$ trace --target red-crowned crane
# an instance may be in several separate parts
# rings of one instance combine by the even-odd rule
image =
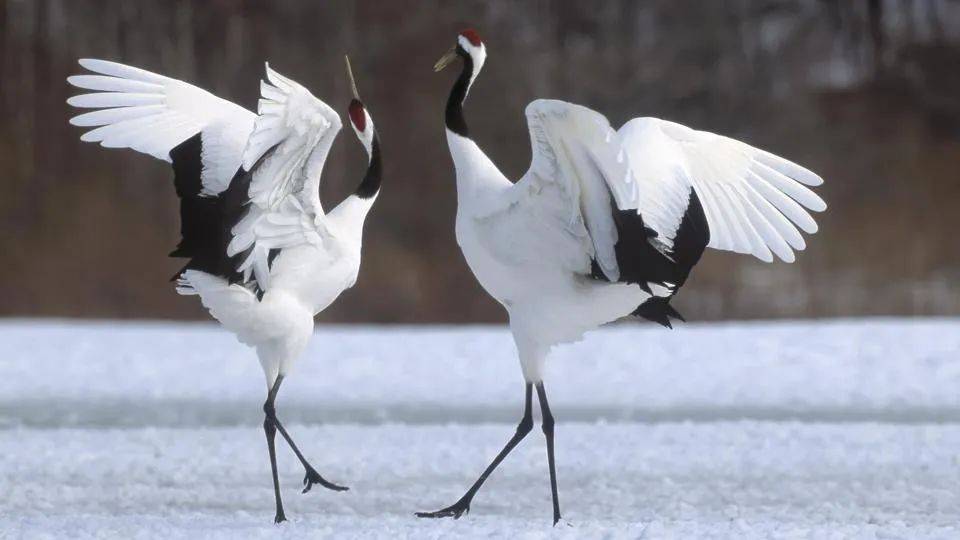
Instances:
[[[806,244],[798,229],[812,235],[818,228],[808,211],[825,211],[825,202],[807,187],[821,185],[821,178],[803,167],[738,141],[656,118],[635,118],[615,131],[604,116],[583,106],[554,100],[535,100],[526,109],[533,159],[526,174],[515,183],[507,179],[471,137],[461,106],[486,61],[486,46],[474,29],[459,33],[455,46],[435,64],[437,72],[460,58],[463,67],[451,90],[445,112],[446,135],[456,172],[457,198],[456,237],[468,264],[483,288],[506,309],[525,381],[524,413],[515,434],[476,481],[457,502],[439,511],[417,513],[421,517],[459,517],[470,510],[471,501],[490,473],[532,429],[532,391],[536,387],[547,446],[554,524],[561,519],[554,456],[554,424],[543,381],[544,362],[553,345],[579,340],[585,332],[626,316],[639,316],[669,327],[672,319],[683,319],[669,304],[707,247],[749,254],[769,263],[775,256],[789,263]]]
[[[278,430],[305,468],[304,494],[315,484],[337,491],[348,489],[325,480],[307,461],[275,414],[275,399],[283,379],[303,352],[314,331],[314,318],[356,281],[360,264],[363,224],[381,186],[380,144],[372,119],[358,95],[350,72],[354,96],[348,108],[351,125],[369,157],[365,174],[354,192],[327,214],[320,205],[319,190],[322,168],[342,123],[337,113],[298,83],[267,67],[257,114],[188,83],[126,65],[103,60],[81,59],[78,63],[92,73],[68,77],[71,85],[94,92],[71,97],[67,102],[74,107],[97,109],[71,118],[70,124],[93,128],[80,138],[110,148],[129,148],[172,163],[180,206],[182,240],[170,256],[188,259],[176,277],[178,294],[197,295],[214,318],[246,344],[255,349],[267,380],[264,424],[274,485],[277,523],[285,521],[273,442]]]

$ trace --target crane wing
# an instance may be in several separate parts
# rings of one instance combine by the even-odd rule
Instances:
[[[138,68],[100,59],[82,59],[78,62],[92,74],[70,76],[67,81],[74,86],[94,92],[71,97],[66,102],[74,107],[98,109],[72,117],[70,123],[77,126],[93,128],[82,135],[80,140],[99,143],[106,148],[129,148],[169,162],[171,149],[198,133],[202,135],[202,182],[204,195],[214,195],[226,189],[240,165],[244,149],[256,117],[252,112],[190,84]]]
[[[672,241],[688,207],[691,190],[695,191],[702,204],[710,235],[708,247],[752,255],[766,262],[772,262],[774,253],[783,261],[792,262],[795,258],[794,252],[805,249],[805,242],[797,227],[809,234],[817,232],[817,225],[810,213],[826,210],[826,203],[806,186],[819,186],[823,181],[818,175],[789,161],[736,140],[706,132],[694,130],[680,124],[653,118],[636,118],[624,125],[618,132],[623,146],[628,153],[636,182],[613,190],[620,209],[635,209],[658,234],[657,241],[666,250],[672,249]]]
[[[567,230],[581,240],[582,247],[610,282],[623,278],[623,264],[630,266],[628,280],[637,280],[637,264],[683,268],[676,276],[668,275],[671,288],[683,281],[705,246],[753,255],[770,263],[774,255],[790,263],[806,244],[799,230],[813,235],[818,227],[810,213],[826,210],[826,203],[808,187],[823,184],[819,176],[796,164],[733,139],[691,129],[675,123],[649,118],[634,119],[615,132],[603,115],[584,107],[555,100],[536,100],[526,108],[533,156],[530,168],[513,189],[514,197],[536,198],[537,209],[561,216]],[[630,248],[624,244],[646,242],[665,258],[654,257],[652,252]],[[696,233],[702,219],[707,230]]]
[[[560,214],[569,232],[582,239],[584,249],[598,264],[610,281],[617,281],[619,273],[614,247],[618,240],[617,230],[611,210],[611,188],[621,182],[631,182],[629,162],[617,142],[617,135],[604,116],[586,107],[555,100],[534,100],[526,109],[532,149],[532,165],[514,188],[519,193],[538,198],[540,204],[553,205]]]
[[[320,245],[326,229],[319,194],[321,172],[333,141],[342,126],[338,114],[299,84],[274,71],[266,65],[266,80],[261,82],[261,93],[255,125],[242,156],[242,167],[250,176],[248,195],[251,206],[243,219],[233,227],[233,237],[227,249],[228,256],[247,253],[238,270],[245,273],[245,280],[253,273],[260,287],[265,291],[269,288],[270,251],[305,243]]]

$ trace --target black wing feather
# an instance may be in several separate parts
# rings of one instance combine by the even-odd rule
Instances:
[[[249,185],[252,179],[252,173],[275,149],[266,152],[251,170],[238,169],[226,190],[214,196],[202,195],[202,134],[197,134],[172,149],[170,155],[175,176],[174,181],[177,195],[180,199],[181,239],[176,249],[169,256],[189,259],[184,267],[170,281],[176,280],[185,269],[197,270],[224,278],[232,284],[243,282],[243,273],[236,271],[247,252],[237,254],[232,257],[227,255],[227,248],[232,238],[232,229],[243,217],[247,209]],[[262,297],[262,292],[253,280],[252,284],[258,297]],[[269,261],[273,261],[279,250],[271,250]]]
[[[693,267],[699,260],[709,241],[709,229],[702,205],[695,191],[691,189],[687,207],[674,239],[673,246],[669,257],[663,254],[655,245],[657,232],[646,226],[641,215],[635,210],[621,210],[613,204],[612,211],[618,235],[618,241],[614,248],[620,272],[619,282],[636,284],[650,294],[649,283],[671,284],[672,294],[668,297],[651,297],[631,313],[671,328],[670,318],[682,320],[684,319],[668,302],[686,281]],[[591,278],[609,281],[594,258],[591,265]]]

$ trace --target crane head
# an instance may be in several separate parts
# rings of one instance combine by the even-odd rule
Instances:
[[[452,47],[438,60],[434,66],[435,71],[439,72],[450,64],[458,57],[470,57],[475,65],[478,66],[482,64],[486,55],[484,43],[477,31],[471,28],[461,31],[458,35],[456,44]]]
[[[348,107],[348,115],[355,133],[368,152],[370,152],[374,133],[373,122],[360,97],[350,64],[349,57],[345,56],[346,67],[351,87],[353,98]]]

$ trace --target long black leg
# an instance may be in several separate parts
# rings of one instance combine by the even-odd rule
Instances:
[[[264,422],[264,429],[266,436],[271,466],[275,495],[276,508],[275,523],[280,523],[286,520],[283,509],[276,459],[275,444],[276,426],[273,418],[274,406],[274,401],[282,378],[278,378],[274,385],[270,390],[264,406],[265,417]]]
[[[543,382],[539,382],[536,386],[542,417],[542,429],[546,439],[553,508],[553,523],[555,526],[561,518],[559,505],[554,450],[554,419],[549,407]]]
[[[263,407],[267,416],[286,441],[297,457],[305,469],[305,476],[303,481],[304,487],[302,493],[307,493],[311,489],[313,484],[319,484],[326,488],[336,491],[344,491],[350,488],[332,483],[323,478],[307,461],[277,417],[272,397]],[[271,392],[274,398],[284,377],[280,374]]]
[[[325,479],[308,463],[287,432],[278,419],[275,421],[277,428],[280,432],[302,464],[305,469],[305,476],[303,481],[304,487],[301,493],[307,493],[311,489],[313,484],[319,484],[328,489],[336,491],[345,491],[349,489],[348,487],[335,484]]]
[[[416,517],[427,518],[452,517],[456,519],[469,512],[471,502],[474,496],[483,484],[487,478],[510,452],[532,429],[533,424],[532,415],[532,383],[527,383],[525,389],[525,406],[523,416],[513,436],[476,481],[458,501],[449,507],[433,512],[417,512]]]

